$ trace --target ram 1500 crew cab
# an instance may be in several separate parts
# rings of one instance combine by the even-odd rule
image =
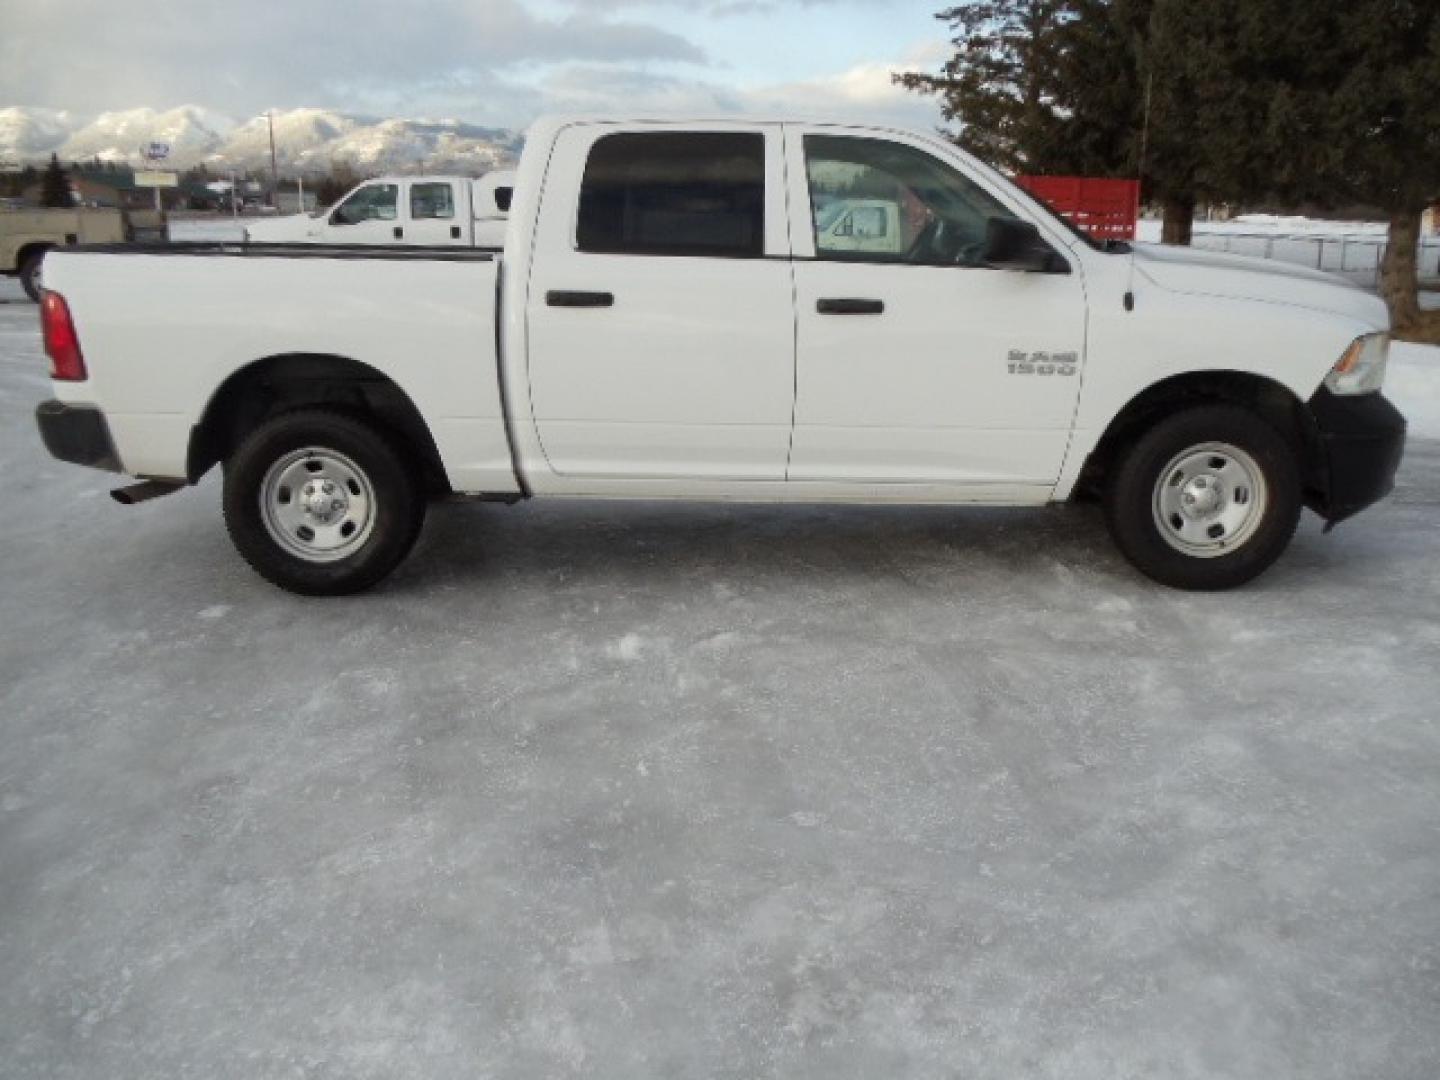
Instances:
[[[360,184],[329,209],[254,222],[245,227],[246,242],[500,248],[504,242],[505,225],[514,184],[514,172],[494,171],[477,180],[462,177],[420,176],[383,177]]]
[[[572,497],[1036,505],[1097,493],[1121,551],[1151,578],[1179,588],[1220,589],[1254,578],[1285,549],[1304,505],[1334,524],[1389,492],[1402,450],[1405,422],[1381,394],[1389,338],[1382,302],[1334,277],[1269,262],[1169,248],[1091,244],[998,174],[938,138],[888,129],[790,122],[546,119],[533,126],[519,167],[503,254],[463,248],[348,248],[329,246],[96,247],[50,255],[41,314],[56,398],[38,407],[40,431],[54,456],[143,478],[116,495],[127,502],[190,484],[223,463],[223,514],[240,553],[268,580],[305,594],[355,591],[382,579],[411,549],[430,499],[457,493],[497,499]],[[862,244],[817,227],[851,191],[864,191]]]

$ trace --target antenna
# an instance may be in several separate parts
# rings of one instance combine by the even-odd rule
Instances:
[[[1148,157],[1148,139],[1150,123],[1154,73],[1152,69],[1147,75],[1143,109],[1142,129],[1137,168],[1137,204],[1140,200],[1140,189],[1143,185]],[[1132,241],[1130,252],[1126,291],[1124,297],[1124,306],[1127,311],[1133,311],[1135,304],[1133,285],[1135,269],[1135,247]],[[1137,212],[1137,233],[1139,216]]]

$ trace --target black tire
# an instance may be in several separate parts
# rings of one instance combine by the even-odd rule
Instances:
[[[20,267],[20,279],[22,287],[29,298],[34,302],[39,303],[41,296],[40,274],[45,252],[41,251],[27,256]]]
[[[1149,578],[1171,587],[1190,590],[1219,590],[1239,586],[1255,578],[1276,561],[1294,536],[1302,505],[1300,466],[1292,444],[1260,416],[1238,405],[1213,404],[1191,407],[1158,421],[1119,456],[1106,489],[1105,506],[1108,525],[1117,545],[1130,562]],[[1184,499],[1194,483],[1215,485],[1215,474],[1171,468],[1188,454],[1204,457],[1206,444],[1218,444],[1235,449],[1250,460],[1241,469],[1256,468],[1263,479],[1263,496],[1254,496],[1240,484],[1221,495],[1222,506],[1255,507],[1241,528],[1235,528],[1233,547],[1222,523],[1206,524],[1207,519],[1187,520],[1172,509],[1167,514],[1164,500]],[[1182,528],[1194,531],[1208,528],[1218,532],[1201,534],[1205,557],[1179,547],[1187,544]],[[1227,461],[1224,450],[1215,452],[1214,463]],[[1162,477],[1172,477],[1162,488]]]
[[[223,507],[228,531],[238,551],[260,575],[281,588],[304,595],[342,595],[362,591],[380,581],[405,558],[420,533],[426,507],[418,469],[402,445],[387,432],[346,414],[322,409],[310,409],[282,414],[258,426],[225,461]],[[296,550],[306,548],[301,524],[294,539],[278,515],[304,516],[306,504],[284,482],[286,461],[291,470],[322,466],[311,479],[300,473],[307,486],[334,474],[346,506],[331,536],[340,547],[327,553],[315,547],[308,556]],[[365,508],[355,541],[345,540],[338,533],[349,525],[352,536],[358,529],[349,516],[358,505]],[[268,494],[276,501],[271,512],[262,508]],[[352,497],[343,487],[347,483],[355,489]],[[325,473],[326,463],[339,473]]]

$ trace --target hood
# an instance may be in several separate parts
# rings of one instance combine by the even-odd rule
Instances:
[[[269,218],[246,222],[245,227],[246,238],[251,242],[270,243],[301,242],[310,238],[313,230],[317,230],[320,222],[303,213],[276,218]]]
[[[1135,244],[1136,270],[1155,284],[1170,291],[1287,304],[1350,317],[1379,329],[1389,328],[1388,310],[1380,299],[1339,276],[1285,262],[1182,247]]]

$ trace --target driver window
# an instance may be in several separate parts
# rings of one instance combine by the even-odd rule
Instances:
[[[804,142],[814,222],[817,259],[890,262],[920,265],[981,266],[989,218],[1015,216],[972,181],[924,151],[882,139],[841,136],[806,135]]]
[[[349,225],[371,220],[391,221],[397,218],[398,184],[371,184],[360,188],[332,212],[331,223],[335,225]]]

